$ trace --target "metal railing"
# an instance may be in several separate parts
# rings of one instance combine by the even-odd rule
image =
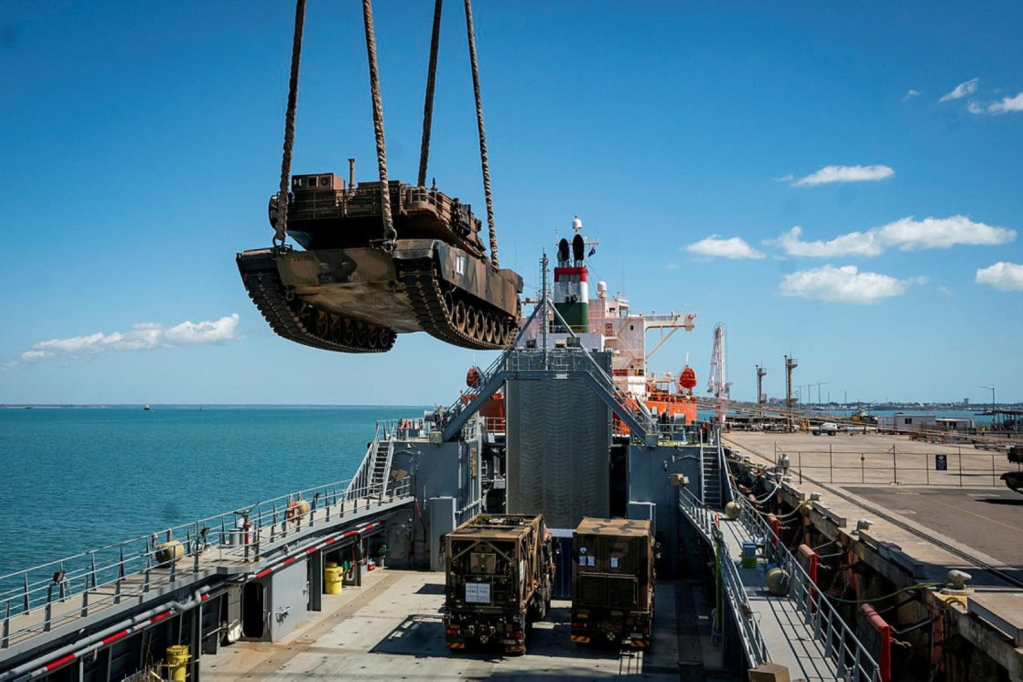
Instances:
[[[346,480],[259,502],[247,509],[222,514],[47,563],[0,577],[0,645],[1,649],[123,601],[181,581],[216,562],[243,563],[263,560],[298,534],[411,497],[413,490],[411,477],[393,484],[386,495],[370,495],[368,488],[350,489]]]
[[[390,441],[394,439],[403,440],[409,440],[426,437],[432,425],[431,421],[425,418],[413,418],[409,419],[393,419],[377,420],[373,440],[368,444],[367,451],[354,476],[349,483],[345,494],[346,498],[359,497],[365,497],[365,493],[373,486],[373,479],[380,443]],[[385,490],[392,482],[386,480],[384,486]]]
[[[781,449],[775,444],[775,463],[779,463],[782,454],[788,455],[791,472],[797,476],[800,483],[806,478],[819,483],[879,483],[905,485],[988,486],[999,487],[1003,485],[1000,479],[1003,473],[1019,471],[1022,466],[1008,462],[1005,454],[988,452],[963,452],[963,447],[957,447],[955,452],[937,453],[905,452],[893,445],[883,452],[836,447],[830,443],[826,449],[810,450]]]
[[[743,615],[749,611],[748,600],[734,561],[732,560],[723,540],[719,524],[720,514],[709,510],[690,492],[685,488],[680,488],[679,499],[679,508],[688,517],[707,542],[720,554],[717,561],[720,566],[723,590],[736,622],[739,635],[750,666],[754,667],[771,660],[770,653],[757,620]]]
[[[880,678],[878,663],[810,578],[801,564],[784,545],[764,518],[741,496],[735,496],[741,505],[740,521],[753,539],[762,546],[767,561],[781,567],[789,576],[788,599],[809,629],[814,639],[822,643],[824,655],[835,660],[838,678],[850,682],[878,682]],[[735,618],[744,649],[752,666],[769,661],[770,653],[763,639],[763,633],[754,618],[749,617],[748,599],[735,565],[723,543],[718,525],[721,515],[708,509],[687,489],[681,488],[678,506],[710,544],[724,554],[720,563],[724,591]]]
[[[762,514],[744,496],[735,496],[741,505],[740,521],[757,544],[762,546],[766,560],[782,568],[789,576],[788,598],[807,626],[811,629],[813,638],[823,644],[823,654],[836,661],[838,678],[852,682],[877,682],[881,679],[877,662],[808,574],[802,565],[781,541]]]
[[[511,372],[525,372],[542,370],[555,373],[583,372],[593,378],[598,386],[614,399],[616,403],[632,414],[647,433],[656,433],[657,425],[652,416],[641,403],[630,398],[614,381],[610,374],[597,364],[586,349],[566,349],[568,352],[547,352],[546,357],[546,367],[539,367],[536,358],[545,354],[543,349],[520,349],[505,360],[504,369]]]

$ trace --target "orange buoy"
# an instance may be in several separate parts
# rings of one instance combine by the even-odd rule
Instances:
[[[466,385],[469,387],[476,387],[482,382],[482,372],[476,367],[472,367],[467,371],[466,380]]]

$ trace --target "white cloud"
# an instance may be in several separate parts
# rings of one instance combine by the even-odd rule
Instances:
[[[967,105],[968,112],[977,115],[985,113],[985,108],[980,104],[973,100],[970,100]]]
[[[980,284],[986,284],[1005,291],[1023,291],[1023,265],[1006,262],[999,262],[986,268],[977,269],[975,281]]]
[[[926,281],[922,278],[902,280],[878,273],[861,272],[853,265],[838,267],[826,265],[822,267],[790,273],[783,278],[780,288],[782,295],[803,297],[809,299],[835,303],[872,304],[884,299],[902,295],[910,285]]]
[[[1011,97],[1004,97],[1001,102],[997,102],[990,104],[987,108],[987,112],[993,114],[1000,114],[1012,112],[1018,112],[1023,111],[1023,92]]]
[[[710,257],[719,257],[733,259],[763,259],[766,255],[756,250],[741,238],[735,237],[727,239],[721,239],[717,234],[684,247],[686,250],[699,255]]]
[[[235,313],[215,321],[204,321],[197,323],[186,321],[171,327],[153,323],[142,323],[134,325],[130,331],[105,334],[98,332],[90,335],[63,339],[54,339],[37,343],[29,350],[21,354],[19,362],[30,363],[60,357],[76,359],[98,355],[106,352],[144,350],[185,346],[216,344],[235,339],[239,315]],[[8,363],[8,367],[18,363]]]
[[[904,251],[937,248],[949,248],[956,245],[999,245],[1015,240],[1015,230],[992,226],[972,221],[965,216],[958,215],[941,219],[930,217],[920,221],[908,217],[865,232],[855,231],[827,241],[801,241],[802,229],[797,226],[775,240],[766,240],[765,244],[780,247],[788,256],[829,258],[847,256],[860,256],[867,257],[879,255],[887,248],[897,248]]]
[[[776,240],[767,240],[765,244],[777,246],[783,249],[787,255],[801,257],[819,257],[823,258],[854,255],[861,256],[877,256],[884,250],[872,232],[853,232],[828,241],[823,240],[808,242],[800,240],[803,228],[796,226]]]
[[[919,91],[914,89],[910,89],[905,94],[901,101],[905,102],[914,97],[920,96],[922,93]]]
[[[812,186],[829,183],[841,182],[876,181],[885,179],[894,175],[894,170],[890,167],[883,165],[858,166],[827,166],[812,174],[802,178],[792,184],[795,186]]]
[[[941,97],[938,101],[943,102],[963,98],[976,92],[979,84],[979,78],[976,77],[958,85],[950,92]]]
[[[885,245],[898,248],[903,251],[936,248],[947,248],[957,245],[1000,245],[1014,240],[1016,235],[1014,230],[974,222],[965,216],[958,215],[942,219],[930,217],[918,222],[910,216],[873,230]]]

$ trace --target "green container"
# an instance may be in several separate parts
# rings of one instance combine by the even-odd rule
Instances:
[[[741,567],[744,568],[757,568],[757,548],[755,543],[751,541],[745,541],[742,546]]]

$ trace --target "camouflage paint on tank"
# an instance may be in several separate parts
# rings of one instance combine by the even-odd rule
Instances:
[[[472,214],[471,207],[434,189],[389,182],[387,194],[399,239],[385,242],[382,232],[382,195],[380,183],[369,182],[347,187],[344,180],[332,172],[293,176],[287,219],[288,234],[306,250],[275,249],[270,273],[266,272],[264,253],[253,251],[238,255],[238,262],[247,290],[276,332],[288,339],[316,347],[347,352],[378,352],[390,349],[395,334],[424,331],[448,343],[474,349],[498,349],[510,346],[519,323],[522,280],[513,270],[494,268],[479,237],[481,221]],[[335,338],[344,339],[353,324],[371,325],[369,347],[358,344],[334,343]],[[272,225],[276,222],[278,201],[273,197],[268,211]],[[372,344],[377,336],[385,342]]]

